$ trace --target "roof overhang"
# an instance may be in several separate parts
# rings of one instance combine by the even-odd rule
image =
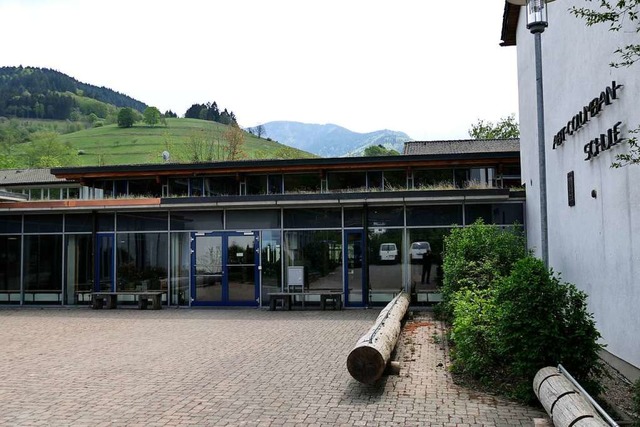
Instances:
[[[500,46],[512,46],[516,45],[516,35],[521,6],[512,4],[506,1],[505,2],[502,25],[501,40]]]
[[[160,164],[117,166],[53,168],[52,173],[59,177],[83,182],[88,180],[101,179],[143,178],[169,176],[232,175],[271,173],[308,173],[312,172],[378,169],[399,169],[423,167],[439,167],[504,163],[519,163],[519,152],[489,152],[487,153],[466,153],[451,155],[409,155],[370,157],[305,159],[287,160],[271,160],[176,164]]]
[[[170,210],[201,209],[254,209],[277,208],[307,208],[374,205],[413,205],[448,204],[515,201],[522,201],[525,197],[524,192],[513,191],[509,189],[489,188],[485,189],[425,190],[410,190],[393,192],[337,193],[236,196],[200,197],[169,198],[76,200],[38,201],[0,204],[0,212],[77,212],[104,211],[108,212],[134,210],[152,210],[165,209]]]

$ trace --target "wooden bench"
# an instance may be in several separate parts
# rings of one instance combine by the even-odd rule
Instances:
[[[138,307],[140,309],[146,309],[149,304],[153,310],[158,310],[162,308],[162,296],[164,292],[160,291],[126,291],[122,292],[92,292],[92,309],[100,309],[104,306],[110,309],[116,309],[118,296],[132,296],[137,297]]]
[[[284,310],[291,310],[294,296],[302,296],[303,298],[308,295],[320,296],[320,306],[322,310],[326,309],[328,303],[330,302],[333,308],[340,310],[342,307],[342,292],[338,291],[329,291],[313,290],[315,291],[295,292],[274,292],[269,294],[269,306],[271,311],[275,311],[278,301],[282,301],[282,306]]]

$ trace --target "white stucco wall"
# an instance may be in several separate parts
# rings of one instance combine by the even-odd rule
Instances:
[[[575,284],[589,294],[589,305],[608,351],[638,368],[640,362],[640,164],[617,169],[610,168],[616,154],[628,150],[628,143],[623,143],[599,155],[591,161],[585,161],[584,145],[621,121],[623,138],[629,136],[628,130],[640,126],[640,62],[630,68],[614,69],[608,64],[616,59],[615,48],[631,43],[640,43],[640,37],[630,27],[620,32],[610,32],[606,24],[587,27],[583,21],[567,12],[572,5],[596,5],[577,0],[561,0],[549,4],[549,27],[542,35],[548,206],[549,244],[550,265],[564,280]],[[534,38],[526,28],[526,17],[522,7],[517,35],[518,79],[523,181],[527,190],[527,230],[529,245],[540,256],[539,174],[538,170]],[[623,85],[612,105],[606,105],[599,114],[566,140],[562,146],[552,149],[553,137],[574,116],[614,81]],[[572,170],[575,175],[575,206],[568,207],[567,174]],[[596,199],[591,196],[592,189],[598,193]]]

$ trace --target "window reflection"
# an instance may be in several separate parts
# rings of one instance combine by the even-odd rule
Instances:
[[[62,235],[28,235],[24,237],[25,246],[24,249],[24,268],[25,304],[33,303],[35,304],[42,303],[48,304],[55,303],[62,303]]]
[[[342,239],[340,231],[320,231],[285,231],[286,266],[304,266],[304,288],[310,290],[342,290],[341,258],[342,254]]]
[[[9,235],[7,236],[0,236],[0,303],[5,304],[18,304],[20,299],[20,265],[21,241],[19,235]]]
[[[369,231],[369,241],[368,248],[370,299],[371,304],[383,304],[387,303],[403,288],[402,273],[403,248],[402,243],[402,229],[374,229]]]
[[[167,233],[139,233],[135,234],[116,234],[117,244],[117,280],[116,291],[124,291],[167,290]]]

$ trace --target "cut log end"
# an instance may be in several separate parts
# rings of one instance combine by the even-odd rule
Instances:
[[[347,359],[347,368],[352,377],[365,384],[369,384],[373,383],[381,376],[385,369],[386,363],[381,354],[376,349],[369,347],[363,346],[361,347],[357,347],[352,350]]]

